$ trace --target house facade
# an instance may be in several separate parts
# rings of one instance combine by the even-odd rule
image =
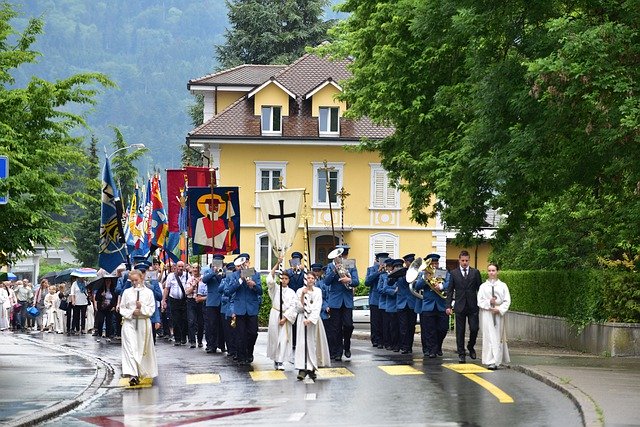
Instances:
[[[366,118],[355,120],[343,117],[348,106],[335,98],[342,90],[340,82],[349,77],[348,61],[332,61],[309,53],[289,65],[244,65],[189,81],[188,90],[204,97],[204,122],[187,135],[187,144],[205,155],[212,167],[218,168],[218,186],[240,186],[241,223],[240,242],[242,251],[251,254],[253,266],[262,271],[269,270],[275,261],[264,226],[255,191],[281,188],[306,188],[309,248],[311,262],[327,263],[327,255],[339,242],[351,245],[350,258],[355,259],[361,275],[373,261],[375,252],[388,252],[395,258],[412,252],[421,257],[434,251],[454,263],[460,249],[447,243],[454,234],[447,232],[436,217],[425,226],[413,222],[408,214],[409,196],[391,185],[377,153],[356,150],[363,138],[374,140],[384,138],[393,133],[393,129],[376,125]],[[485,268],[489,250],[487,246],[469,249],[472,264]],[[303,251],[303,231],[301,227],[292,250]]]

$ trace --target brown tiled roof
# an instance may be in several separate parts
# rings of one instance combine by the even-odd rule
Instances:
[[[256,65],[246,64],[195,79],[189,80],[189,85],[195,84],[202,85],[241,85],[258,86],[287,67],[286,65]]]
[[[303,100],[303,96],[330,78],[338,83],[351,75],[347,68],[348,60],[333,61],[310,54],[306,54],[290,65],[284,68],[274,76],[277,81],[296,95],[296,99],[291,99],[289,115],[282,118],[282,137],[267,137],[271,139],[284,139],[327,140],[318,136],[318,118],[311,116],[311,99]],[[248,99],[244,96],[223,111],[189,133],[189,139],[208,138],[261,138],[260,116],[254,116],[254,98]],[[340,139],[349,140],[357,140],[362,138],[381,139],[393,134],[394,129],[375,125],[370,119],[364,118],[356,120],[341,118],[340,127]],[[222,82],[224,73],[237,73],[241,66],[208,77]],[[274,75],[266,73],[264,79],[255,83],[256,87],[265,82]],[[232,83],[228,77],[232,74],[227,74],[225,82],[229,84],[239,84],[237,79]]]

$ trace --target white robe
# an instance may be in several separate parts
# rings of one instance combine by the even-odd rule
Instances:
[[[155,313],[155,299],[152,291],[144,286],[140,288],[129,288],[124,291],[120,300],[119,309],[123,319],[121,334],[122,340],[122,371],[124,375],[136,376],[144,378],[153,378],[158,375],[156,355],[152,337],[152,326],[149,319]],[[136,308],[136,302],[138,291],[141,304],[140,316],[135,317],[133,313]]]
[[[9,315],[12,307],[11,300],[10,296],[8,292],[4,287],[0,287],[0,330],[4,330],[9,328],[10,324],[10,319]]]
[[[302,291],[304,287],[299,289],[296,293],[296,305],[298,314],[297,319],[297,343],[295,353],[295,368],[299,370],[317,370],[318,367],[331,367],[331,362],[327,338],[324,328],[323,323],[320,319],[320,314],[322,307],[322,292],[320,288],[314,286],[312,293],[306,295],[307,314],[301,300]],[[312,322],[308,326],[304,325],[305,316]],[[305,361],[305,341],[307,350],[306,364]]]
[[[64,327],[63,318],[60,312],[59,307],[60,302],[59,297],[57,292],[53,294],[50,293],[45,296],[44,301],[44,305],[46,309],[46,314],[47,318],[46,322],[45,327],[53,327],[54,331],[58,333],[64,333]]]
[[[482,363],[486,365],[493,364],[497,366],[504,362],[510,362],[504,320],[504,315],[508,311],[511,300],[509,291],[507,285],[503,282],[499,280],[492,282],[488,280],[481,285],[477,294],[478,304],[480,311],[480,324],[482,332]],[[492,286],[493,288],[493,293],[496,297],[496,302],[495,307],[499,309],[500,313],[494,315],[490,310],[491,306],[490,301],[492,297]]]
[[[269,318],[266,356],[276,362],[283,362],[288,359],[292,349],[292,325],[296,320],[297,315],[296,304],[296,294],[291,288],[283,288],[277,284],[273,276],[269,274],[266,279],[268,287],[268,291],[272,302],[272,307],[270,311]],[[282,308],[283,318],[287,319],[284,325],[279,325],[280,315],[280,294],[282,291]]]

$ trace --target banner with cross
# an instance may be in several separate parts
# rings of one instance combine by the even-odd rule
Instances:
[[[235,187],[209,187],[189,187],[187,195],[189,210],[189,217],[190,235],[192,239],[192,254],[196,255],[208,253],[223,254],[239,253],[240,243],[240,221],[239,188]]]
[[[261,211],[264,224],[270,241],[274,251],[278,256],[283,256],[292,245],[300,223],[303,204],[303,196],[306,189],[279,189],[281,190],[259,191],[256,192]]]

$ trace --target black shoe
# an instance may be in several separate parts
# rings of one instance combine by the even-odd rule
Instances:
[[[401,353],[402,354],[407,354],[411,353],[411,351],[404,349],[406,350],[402,350]]]
[[[341,356],[337,356],[332,359],[335,361],[341,362],[342,361],[342,357]]]
[[[311,370],[313,371],[307,371],[308,374],[310,378],[311,379],[315,381],[317,377],[317,374],[315,370]]]
[[[377,348],[382,349],[384,349],[384,345],[380,344],[378,344]]]
[[[436,355],[441,357],[443,356],[443,352],[441,351],[439,351],[435,354],[438,354]]]
[[[459,363],[462,364],[466,363],[466,357],[464,355],[460,355],[459,358]]]
[[[301,381],[304,380],[305,376],[306,376],[306,372],[303,370],[299,370],[299,372],[297,376],[297,380]]]
[[[178,346],[182,345],[178,342],[174,343],[174,346]]]
[[[195,343],[191,343],[190,346],[190,348],[196,348],[196,344]]]
[[[468,347],[469,353],[470,358],[475,360],[477,356],[476,352],[473,347]]]
[[[129,383],[130,386],[135,386],[139,384],[140,382],[138,378],[134,376],[130,378]]]
[[[203,347],[203,343],[199,342],[201,343],[198,343],[198,347],[201,348]]]
[[[205,350],[206,353],[214,353],[215,351],[215,349],[207,348]]]
[[[432,353],[430,353],[428,357],[431,358],[436,358],[436,354]]]
[[[401,350],[399,348],[395,348],[391,351],[395,352],[399,352]]]
[[[179,344],[184,345],[188,344],[187,343],[187,341],[183,341]]]
[[[345,358],[351,358],[351,351],[349,350],[345,350],[344,352]]]

